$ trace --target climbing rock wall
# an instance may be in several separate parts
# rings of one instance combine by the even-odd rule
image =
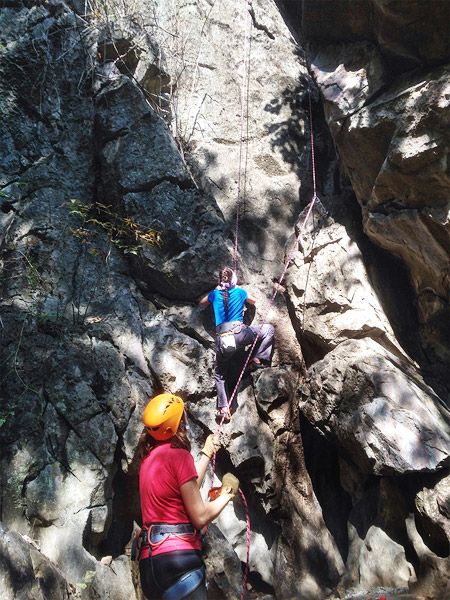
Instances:
[[[305,0],[302,4],[288,1],[278,2],[293,33],[304,45],[310,70],[322,98],[325,122],[342,164],[331,180],[325,177],[319,184],[319,202],[304,235],[300,236],[299,253],[289,273],[288,287],[290,311],[303,334],[303,349],[309,366],[307,380],[301,390],[300,409],[303,419],[306,461],[326,521],[339,542],[346,569],[340,586],[370,590],[378,586],[413,590],[417,597],[443,598],[448,595],[448,578],[442,574],[450,552],[437,540],[444,538],[423,514],[425,498],[432,498],[435,519],[448,512],[437,499],[448,472],[449,425],[448,398],[448,291],[448,214],[449,184],[448,171],[449,5],[441,2],[402,2],[384,1],[326,2]],[[337,481],[326,481],[320,470],[337,472]],[[347,531],[343,531],[337,523],[346,513]],[[321,453],[322,461],[308,456],[308,450]],[[333,492],[337,497],[336,507],[326,497]],[[338,449],[338,461],[331,454],[331,448]],[[323,436],[332,447],[323,447]]]
[[[209,2],[60,2],[33,4],[13,0],[0,9],[1,162],[0,173],[1,404],[0,409],[2,541],[0,591],[5,598],[140,598],[136,575],[127,555],[134,520],[139,521],[135,451],[142,411],[150,395],[164,389],[186,398],[195,455],[215,423],[213,315],[196,307],[197,298],[215,285],[218,267],[233,261],[236,200],[240,196],[238,273],[257,298],[257,312],[247,311],[246,321],[270,320],[276,327],[276,349],[271,368],[244,377],[217,461],[217,476],[231,469],[238,475],[249,504],[252,526],[249,593],[282,599],[340,597],[384,586],[398,589],[416,585],[419,594],[432,598],[445,597],[449,526],[445,460],[448,455],[448,413],[437,394],[442,394],[442,371],[424,368],[423,348],[430,343],[439,363],[449,348],[433,334],[424,340],[425,321],[416,321],[408,306],[418,286],[408,284],[408,271],[368,239],[367,213],[356,179],[350,178],[362,215],[348,180],[341,174],[316,89],[311,91],[320,202],[304,227],[305,207],[312,193],[308,114],[308,70],[287,8],[266,0]],[[211,598],[236,598],[240,596],[241,562],[246,560],[245,513],[237,501],[209,528],[205,557]],[[280,274],[287,253],[293,257],[284,285],[271,308],[272,279]],[[429,246],[424,240],[418,246],[425,265]],[[442,256],[430,251],[435,271]]]
[[[447,2],[408,2],[408,8],[395,1],[367,1],[326,3],[305,0],[302,18],[302,28],[312,72],[322,94],[325,117],[344,168],[361,208],[364,231],[371,240],[400,259],[406,267],[413,290],[416,308],[421,352],[416,356],[427,378],[444,393],[448,393],[449,285],[448,257],[449,241],[448,223],[449,179],[448,167],[449,121],[449,49],[450,8]]]

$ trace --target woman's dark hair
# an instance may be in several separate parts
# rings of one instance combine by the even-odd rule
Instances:
[[[229,267],[225,267],[220,271],[219,278],[219,285],[223,285],[222,284],[224,277],[227,279],[227,283],[231,285],[234,274],[233,270]],[[222,286],[221,288],[223,295],[223,300],[225,315],[226,320],[228,320],[229,298],[228,286]]]
[[[173,437],[166,441],[160,441],[156,440],[148,433],[147,429],[144,428],[139,438],[136,452],[136,456],[139,462],[142,462],[155,447],[165,443],[170,443],[171,447],[185,449],[191,452],[191,445],[185,429],[181,423],[176,433]]]

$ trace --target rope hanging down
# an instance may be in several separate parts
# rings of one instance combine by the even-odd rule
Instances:
[[[240,135],[237,192],[236,214],[234,244],[234,254],[233,258],[234,272],[237,273],[238,263],[238,253],[239,223],[241,208],[241,197],[243,200],[244,212],[245,208],[247,179],[248,153],[249,127],[249,91],[250,69],[251,39],[251,0],[245,1],[245,8],[244,55],[244,62],[243,67],[244,71],[241,89],[241,96]],[[250,564],[250,549],[251,529],[250,516],[248,504],[244,494],[241,488],[239,488],[239,493],[244,506],[246,516],[247,534],[247,547],[246,562],[242,579],[241,596],[241,600],[244,600],[245,596]],[[212,481],[214,481],[216,452],[214,452],[211,465],[212,471]],[[220,435],[220,430],[217,436],[215,432],[215,439],[219,439]],[[245,123],[245,149],[244,146],[244,121]],[[223,418],[219,426],[220,428],[223,423]]]
[[[236,212],[236,222],[234,236],[234,245],[233,260],[234,272],[237,273],[238,263],[239,225],[239,221],[241,210],[241,200],[245,210],[245,204],[247,193],[248,140],[249,129],[248,124],[249,95],[248,93],[250,77],[251,30],[251,16],[250,12],[252,5],[252,1],[248,0],[245,4],[244,58],[244,74],[242,79],[241,94],[241,114],[239,148],[239,157],[237,191]],[[250,568],[250,543],[251,533],[250,512],[248,506],[247,500],[241,488],[239,488],[239,493],[244,507],[247,524],[247,552],[246,561],[242,578],[241,596],[241,600],[244,600],[247,587],[247,581]],[[214,452],[211,465],[212,473],[212,481],[214,481],[215,468],[216,464],[216,452]],[[219,434],[215,433],[214,438],[218,440],[220,436],[220,429]],[[245,123],[245,148],[244,145],[244,121]],[[221,428],[223,423],[223,419],[218,427]]]
[[[295,241],[285,262],[283,270],[278,280],[278,286],[276,286],[269,302],[269,311],[272,306],[277,295],[279,287],[283,281],[290,263],[297,249],[300,238],[303,233],[306,224],[312,212],[313,207],[319,198],[317,195],[316,180],[315,157],[315,150],[313,124],[311,97],[310,91],[308,89],[309,103],[310,137],[311,151],[312,185],[312,197],[307,207],[307,212],[305,217],[299,228]],[[230,409],[233,400],[235,396],[252,354],[260,335],[262,324],[260,330],[247,354],[246,359],[237,381],[228,402],[227,408]],[[220,437],[221,429],[225,419],[225,414],[221,420],[218,429],[218,440]]]
[[[312,197],[307,207],[307,211],[304,219],[299,228],[297,235],[286,260],[281,274],[278,280],[278,286],[276,286],[269,302],[269,311],[275,300],[279,287],[283,281],[291,261],[298,248],[298,243],[312,212],[313,207],[319,198],[317,194],[316,179],[315,156],[315,145],[312,113],[311,94],[308,89],[309,111],[310,134],[311,156],[312,184]],[[247,553],[246,564],[244,572],[241,596],[241,600],[244,600],[246,585],[249,569],[250,545],[250,538],[251,530],[248,504],[240,487],[239,492],[243,502],[246,514],[247,524]],[[234,388],[228,402],[227,407],[229,411],[249,362],[250,358],[258,340],[260,335],[262,324],[260,330],[247,354],[246,359]],[[215,440],[220,440],[221,432],[225,419],[225,415],[223,415],[216,429],[214,436]],[[215,471],[216,452],[214,452],[211,465],[213,479]],[[238,206],[237,215],[236,233],[235,244],[235,254],[237,251],[237,240],[238,226],[239,208]],[[235,268],[236,266],[236,254],[235,255]]]
[[[251,40],[251,0],[247,0],[245,4],[245,17],[244,21],[245,25],[244,36],[244,60],[243,67],[244,71],[242,80],[240,101],[241,105],[239,157],[238,170],[237,196],[233,262],[235,274],[237,272],[238,260],[238,252],[239,222],[241,210],[241,198],[243,206],[245,212],[247,178],[248,152],[249,128],[249,92],[250,70]],[[244,145],[244,121],[245,123],[245,148]]]

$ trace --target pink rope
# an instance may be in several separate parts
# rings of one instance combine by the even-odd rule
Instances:
[[[298,243],[311,214],[316,201],[318,200],[316,184],[314,136],[312,114],[311,95],[309,91],[309,107],[310,129],[312,180],[313,190],[312,197],[307,207],[307,212],[305,217],[299,228],[295,241],[286,260],[281,274],[278,280],[278,285],[275,289],[269,302],[269,308],[273,304],[277,295],[279,287],[284,279],[290,263],[294,255],[298,248]],[[243,502],[246,514],[247,526],[247,560],[243,576],[241,600],[244,600],[249,570],[251,527],[248,504],[242,491],[239,487],[239,492]],[[260,325],[260,329],[248,353],[244,364],[227,405],[229,411],[237,391],[261,332],[262,325]],[[214,434],[214,447],[220,439],[221,432],[225,419],[225,415],[223,415]],[[212,480],[214,480],[216,457],[216,453],[214,451],[211,464],[212,470]],[[238,222],[236,227],[235,250],[235,269],[236,267],[237,241]],[[237,214],[239,214],[239,206]]]
[[[241,107],[240,130],[239,158],[238,175],[236,216],[235,227],[234,252],[233,262],[234,264],[234,272],[237,273],[238,257],[239,223],[241,208],[241,196],[243,196],[244,207],[245,208],[247,173],[248,149],[248,93],[250,74],[250,52],[251,46],[250,23],[250,14],[248,7],[252,2],[246,2],[247,5],[245,13],[244,54],[244,73],[243,82],[241,90]],[[242,168],[243,156],[244,121],[246,121],[246,137],[245,154],[244,169]],[[244,182],[243,187],[243,195],[242,194],[242,178]]]
[[[243,492],[241,488],[239,488],[239,493],[241,497],[244,507],[246,515],[247,529],[247,547],[246,564],[244,570],[242,583],[241,600],[244,600],[246,591],[246,587],[250,568],[250,554],[251,532],[251,526],[249,509],[247,501]]]

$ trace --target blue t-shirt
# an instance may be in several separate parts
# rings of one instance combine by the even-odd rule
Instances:
[[[229,301],[227,314],[225,311],[223,300],[223,291],[215,288],[208,296],[208,300],[212,305],[214,312],[216,326],[218,326],[225,322],[236,321],[243,321],[244,304],[249,294],[242,288],[237,286],[228,290]]]

